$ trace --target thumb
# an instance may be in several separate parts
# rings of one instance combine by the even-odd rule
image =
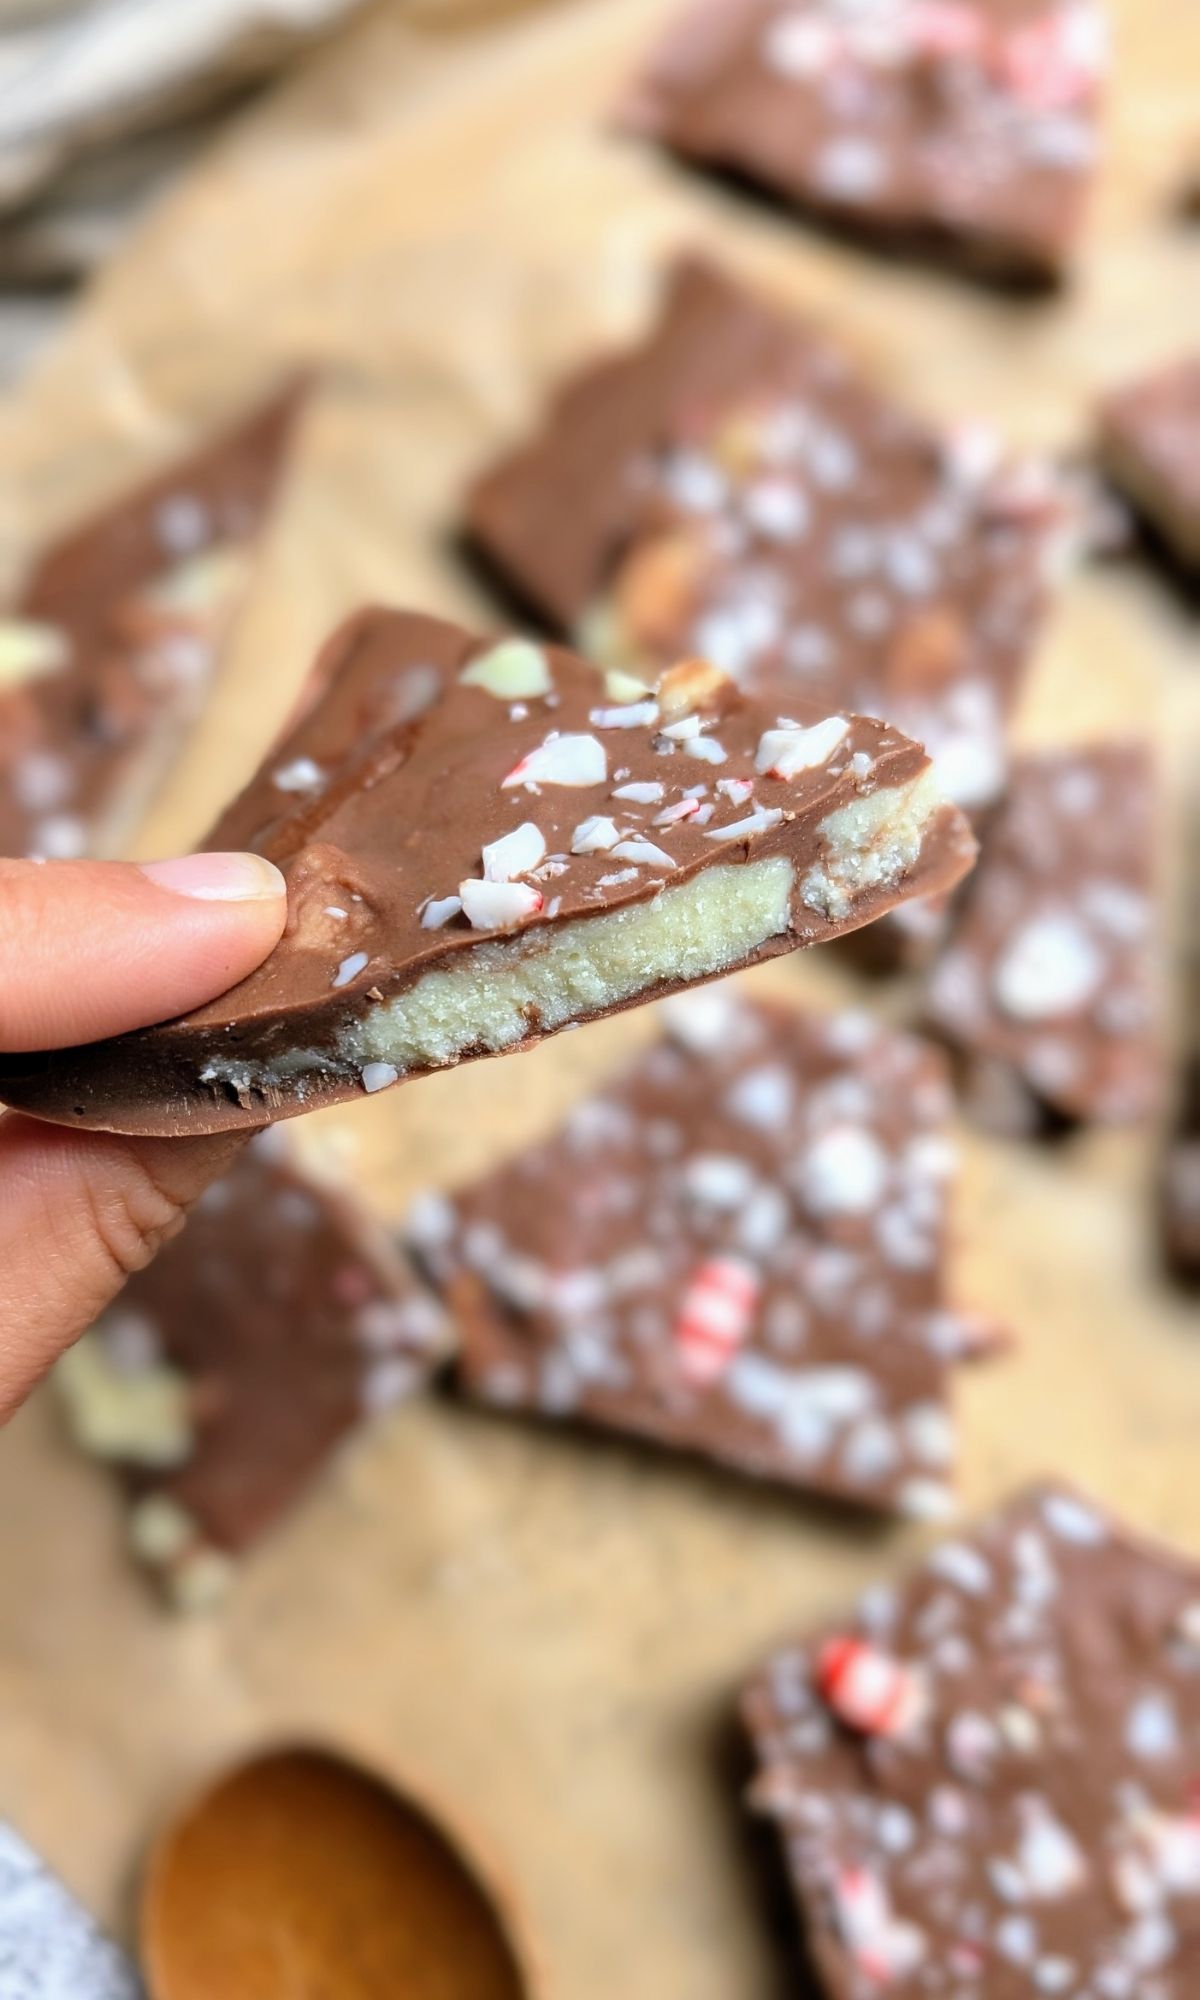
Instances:
[[[0,1051],[14,1052],[62,1047],[126,1032],[181,1014],[226,992],[260,964],[281,937],[287,914],[285,882],[272,863],[254,854],[203,854],[143,865],[111,862],[31,862],[0,860]]]

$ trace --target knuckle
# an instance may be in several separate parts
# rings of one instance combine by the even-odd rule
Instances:
[[[89,1188],[90,1223],[97,1243],[111,1265],[114,1280],[121,1283],[146,1266],[162,1246],[182,1227],[187,1208],[161,1183],[149,1166],[133,1152],[126,1154],[118,1171],[100,1187]]]

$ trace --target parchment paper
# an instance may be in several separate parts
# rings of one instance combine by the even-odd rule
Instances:
[[[982,408],[1020,440],[1057,446],[1083,440],[1094,389],[1181,343],[1200,315],[1200,247],[1166,213],[1200,72],[1200,18],[1171,0],[1120,0],[1121,66],[1105,183],[1076,288],[1058,304],[1015,303],[849,250],[691,177],[605,130],[615,86],[673,0],[578,0],[489,27],[417,28],[387,6],[222,145],[97,285],[67,337],[0,419],[6,569],[43,533],[296,359],[321,357],[331,368],[227,678],[141,851],[185,844],[252,765],[329,621],[367,593],[484,618],[496,614],[454,556],[448,535],[465,475],[527,417],[556,369],[635,326],[651,302],[656,261],[676,244],[699,241],[840,327],[911,401],[948,417]],[[204,1625],[170,1623],[125,1565],[119,1504],[102,1475],[73,1458],[43,1397],[13,1427],[0,1448],[0,1804],[102,1917],[128,1930],[134,1869],[149,1832],[180,1791],[244,1745],[304,1729],[352,1742],[443,1796],[503,1863],[540,1947],[552,2000],[745,2000],[797,1991],[743,1828],[727,1716],[738,1679],[781,1629],[825,1616],[920,1543],[649,1454],[472,1413],[440,1398],[399,1413],[353,1451],[246,1571],[224,1616]],[[1099,1135],[1045,1154],[965,1137],[960,1294],[1012,1319],[1024,1338],[1018,1358],[977,1371],[962,1389],[967,1505],[982,1506],[1033,1473],[1062,1470],[1200,1555],[1200,1345],[1186,1311],[1156,1281],[1148,1202],[1154,1154],[1148,1135]],[[298,1128],[302,1144],[343,1156],[389,1215],[429,1176],[454,1183],[534,1135],[651,1031],[636,1014],[515,1058],[434,1079]],[[1135,563],[1074,582],[1046,642],[1022,724],[1030,742],[1149,726],[1176,777],[1200,727],[1197,633],[1162,580]],[[863,994],[837,961],[817,955],[757,974],[754,983],[821,1000]],[[902,1014],[902,993],[871,1002]]]

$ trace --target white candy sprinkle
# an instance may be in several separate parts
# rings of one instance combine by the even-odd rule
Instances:
[[[631,782],[618,787],[612,794],[613,798],[640,804],[660,803],[664,795],[664,786],[659,782],[653,782]]]
[[[351,982],[368,964],[368,954],[362,950],[349,956],[342,961],[333,977],[332,984],[335,989],[340,988]]]
[[[1166,1694],[1152,1690],[1138,1697],[1131,1708],[1127,1719],[1125,1736],[1126,1744],[1132,1754],[1150,1759],[1159,1759],[1174,1755],[1180,1749],[1180,1736],[1174,1707]]]
[[[715,738],[699,736],[683,744],[685,755],[713,764],[720,764],[726,761],[726,750]]]
[[[600,729],[627,729],[652,726],[658,719],[660,709],[654,699],[610,708],[600,708],[590,711],[589,719],[593,726]]]
[[[43,819],[33,829],[32,853],[34,858],[57,860],[78,859],[85,853],[88,843],[88,830],[80,818],[67,814],[56,814]]]
[[[780,542],[793,542],[803,537],[811,522],[811,509],[803,494],[790,482],[781,479],[761,481],[746,492],[743,504],[745,516],[751,527],[767,539]]]
[[[398,1081],[398,1070],[388,1063],[374,1062],[365,1066],[361,1072],[361,1079],[364,1090],[370,1095],[385,1089]]]
[[[677,865],[673,858],[652,842],[642,838],[631,838],[619,841],[612,851],[614,858],[630,861],[638,866],[665,867],[673,870]]]
[[[1084,1546],[1097,1546],[1107,1539],[1107,1527],[1101,1516],[1081,1502],[1066,1494],[1053,1493],[1046,1496],[1042,1505],[1043,1518],[1060,1538]]]
[[[1034,1020],[1057,1017],[1074,1012],[1095,996],[1105,971],[1104,958],[1091,937],[1072,914],[1065,910],[1034,918],[1019,931],[994,969],[993,986],[998,1002],[1005,1012],[1019,1020]]]
[[[786,780],[803,770],[821,767],[827,763],[849,732],[849,722],[844,716],[834,716],[809,727],[782,727],[762,734],[756,755],[756,770]]]
[[[541,783],[570,787],[585,787],[605,783],[607,776],[607,758],[603,747],[596,737],[582,734],[552,735],[526,755],[502,782],[502,790],[518,786],[535,787]]]
[[[543,899],[539,891],[527,884],[516,882],[497,882],[468,879],[459,884],[459,894],[463,911],[472,927],[481,930],[508,931],[515,929],[543,908]]]
[[[878,1206],[888,1179],[888,1156],[872,1134],[860,1126],[845,1124],[832,1127],[812,1144],[803,1165],[803,1181],[806,1200],[815,1214],[867,1214]]]
[[[482,848],[484,879],[492,883],[503,883],[532,872],[546,856],[546,844],[540,829],[533,822],[524,822],[507,834]]]
[[[615,847],[620,837],[615,821],[608,817],[595,815],[586,819],[575,828],[571,843],[571,853],[578,855],[608,851]]]
[[[764,808],[760,806],[742,819],[722,827],[713,828],[704,836],[711,840],[723,842],[749,838],[769,830],[780,823],[784,816],[781,808]]]
[[[429,930],[440,929],[462,910],[461,898],[456,895],[442,898],[431,898],[425,904],[421,913],[421,927]]]
[[[970,1595],[985,1597],[992,1585],[992,1573],[989,1563],[967,1543],[947,1541],[931,1552],[927,1560],[927,1568],[934,1574]]]
[[[273,772],[272,782],[276,788],[285,792],[300,792],[313,790],[324,784],[324,774],[320,766],[311,758],[301,756]]]
[[[868,140],[850,134],[830,139],[820,150],[813,163],[814,181],[831,197],[853,202],[875,196],[887,182],[887,158],[880,148]]]

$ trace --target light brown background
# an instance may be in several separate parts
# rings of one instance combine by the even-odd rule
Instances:
[[[58,348],[0,417],[0,554],[9,575],[37,538],[294,360],[320,358],[332,366],[230,671],[142,851],[184,845],[254,763],[328,623],[366,593],[487,618],[490,614],[447,543],[464,475],[529,416],[553,373],[645,316],[658,261],[676,244],[702,242],[840,327],[910,401],[944,417],[984,410],[1018,441],[1055,447],[1084,439],[1094,390],[1167,352],[1200,322],[1200,242],[1168,214],[1200,77],[1200,14],[1171,0],[1122,0],[1108,167],[1076,286],[1060,303],[1017,303],[852,252],[702,183],[605,129],[615,86],[672,0],[565,0],[493,25],[416,25],[386,4],[222,145],[101,280]],[[795,1501],[607,1443],[589,1444],[431,1402],[396,1414],[350,1454],[245,1572],[224,1615],[204,1624],[170,1622],[126,1566],[116,1494],[66,1449],[44,1395],[11,1427],[0,1453],[0,1803],[104,1918],[128,1934],[135,1864],[149,1833],[182,1790],[247,1745],[297,1729],[344,1736],[440,1793],[502,1860],[540,1945],[553,2000],[750,2000],[788,1990],[788,1967],[763,1924],[721,1733],[738,1678],[782,1628],[827,1614],[920,1539],[851,1525]],[[1049,1155],[967,1138],[959,1289],[1021,1329],[1021,1355],[973,1375],[962,1392],[967,1504],[980,1507],[1029,1475],[1062,1470],[1200,1555],[1200,1330],[1156,1282],[1148,1203],[1154,1153],[1149,1138],[1102,1135]],[[650,1031],[637,1015],[512,1059],[429,1081],[298,1128],[301,1143],[346,1159],[389,1215],[428,1177],[459,1180],[538,1131]],[[1026,740],[1055,741],[1134,725],[1155,731],[1173,788],[1200,741],[1198,634],[1162,581],[1135,564],[1072,583],[1045,645],[1023,721]],[[758,974],[760,982],[826,1000],[853,991],[840,967],[815,958]]]

